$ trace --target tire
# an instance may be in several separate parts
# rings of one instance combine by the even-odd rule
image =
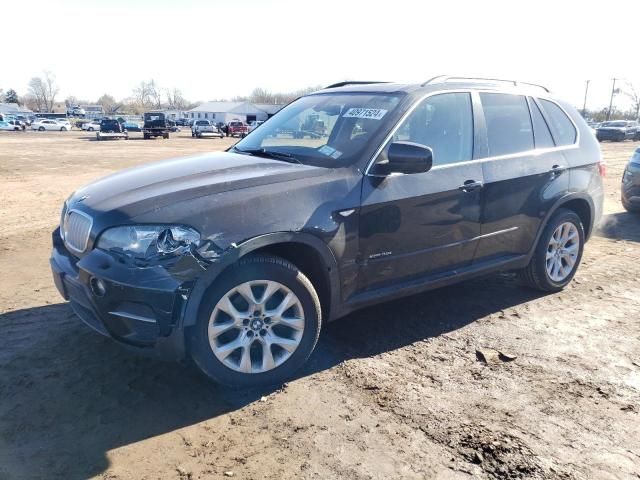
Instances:
[[[581,260],[585,239],[584,228],[579,216],[571,210],[560,208],[553,215],[545,227],[539,239],[529,265],[520,272],[520,276],[526,285],[532,288],[546,292],[556,292],[562,290],[573,278]],[[552,254],[551,249],[556,248],[551,244],[552,237],[560,226],[570,223],[574,227],[578,242],[572,267],[564,273],[558,272],[563,278],[553,278],[547,267],[547,254]],[[562,254],[558,260],[565,270],[568,265]],[[576,244],[567,242],[565,246],[570,250]],[[550,263],[554,263],[553,256]]]
[[[169,133],[165,133],[167,134],[163,134],[163,139],[169,139]]]
[[[145,133],[144,135],[143,133],[143,139],[147,140],[148,138],[149,140],[149,135]]]
[[[628,203],[621,194],[621,202],[626,211],[630,213],[640,213],[640,208],[639,206],[635,206]]]
[[[38,131],[45,131],[45,128],[41,126],[41,127],[38,128]]]
[[[291,263],[279,257],[271,256],[248,256],[229,268],[212,285],[206,293],[199,310],[197,324],[188,332],[191,356],[197,366],[208,376],[215,381],[226,385],[243,387],[278,384],[291,377],[306,361],[315,347],[321,330],[321,308],[317,293],[308,278]],[[237,287],[252,281],[258,285],[270,282],[271,288],[277,288],[266,300],[261,298],[257,305],[264,301],[264,309],[258,308],[263,317],[251,316],[251,304],[233,290]],[[241,305],[237,310],[245,310],[236,317],[247,316],[230,328],[223,321],[222,326],[229,328],[213,340],[219,353],[214,353],[214,347],[209,339],[210,329],[220,321],[220,316],[226,317],[227,323],[233,320],[219,308],[228,298],[237,301],[239,297]],[[280,313],[293,312],[286,315],[296,317],[296,328],[291,328],[272,319],[263,315],[277,310],[284,298],[285,292],[294,294],[294,304]],[[237,341],[242,337],[246,343],[233,349],[227,348],[226,358],[220,359],[218,355],[225,355],[220,348]],[[266,342],[273,342],[268,348],[271,355],[267,355],[263,347]],[[280,347],[277,340],[289,342],[286,349]],[[269,357],[277,364],[272,367],[264,360]],[[251,292],[253,296],[266,295],[264,286],[262,293]],[[242,373],[241,369],[254,371]],[[248,363],[244,362],[246,352]],[[242,305],[242,301],[247,305],[246,309]],[[293,339],[285,338],[291,334]]]
[[[62,132],[66,132],[67,131],[66,127],[61,127],[60,131]]]
[[[87,131],[92,132],[94,131],[94,128],[93,127],[89,127],[87,130]]]

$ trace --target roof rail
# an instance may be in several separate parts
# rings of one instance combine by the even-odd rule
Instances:
[[[341,87],[349,85],[358,85],[375,84],[388,83],[390,82],[378,81],[342,81],[344,82],[340,82],[324,87],[324,89],[335,88]]]
[[[550,91],[547,87],[538,84],[507,79],[502,79],[479,77],[451,76],[436,76],[424,82],[421,86],[431,85],[437,83],[445,83],[451,81],[455,81],[460,80],[464,81],[468,80],[484,82],[499,83],[507,83],[511,84],[515,86],[524,85],[536,87],[544,90],[549,93]]]

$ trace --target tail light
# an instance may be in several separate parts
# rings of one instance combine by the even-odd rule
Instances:
[[[606,173],[607,169],[606,163],[604,161],[600,161],[598,164],[598,167],[599,173],[602,178],[606,177]]]

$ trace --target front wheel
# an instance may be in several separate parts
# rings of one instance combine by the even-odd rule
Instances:
[[[244,386],[281,383],[292,375],[308,358],[316,345],[321,327],[321,309],[317,294],[309,279],[292,264],[282,258],[270,256],[256,256],[242,259],[223,274],[208,290],[200,308],[198,321],[191,331],[190,341],[192,358],[202,371],[214,380],[227,385]]]
[[[584,227],[579,216],[571,210],[560,208],[552,217],[544,229],[529,264],[521,273],[521,277],[528,286],[542,291],[551,292],[561,291],[573,278],[581,261],[585,239]]]
[[[41,127],[38,128],[38,131],[45,131],[45,128],[41,126]]]
[[[61,127],[60,131],[62,132],[66,132],[67,131],[66,127]]]

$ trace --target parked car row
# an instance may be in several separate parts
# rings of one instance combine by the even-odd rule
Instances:
[[[636,141],[640,141],[640,125],[637,121],[618,120],[600,123],[595,129],[598,141],[604,141],[606,140],[619,142],[629,139]]]

